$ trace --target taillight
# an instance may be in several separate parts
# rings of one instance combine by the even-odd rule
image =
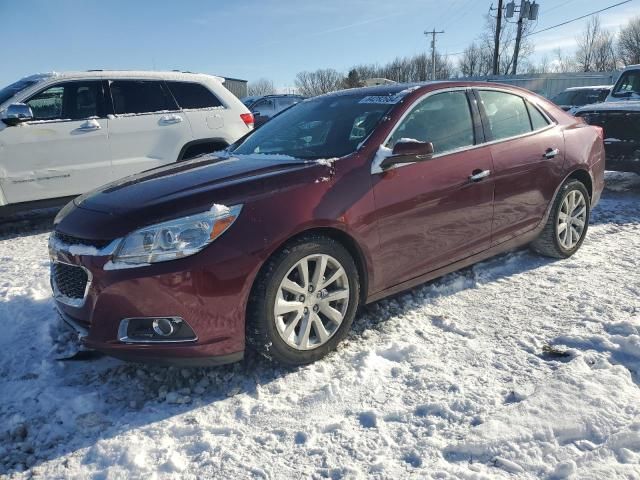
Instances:
[[[252,113],[244,113],[239,115],[247,127],[252,128],[254,127],[254,117]]]

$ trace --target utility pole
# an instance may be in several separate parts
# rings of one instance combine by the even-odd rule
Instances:
[[[521,0],[519,11],[519,15],[517,23],[517,33],[514,50],[512,71],[512,75],[517,75],[517,67],[524,25],[524,20],[538,20],[539,5],[534,0],[533,3],[528,0]],[[507,5],[507,17],[510,18],[516,10],[513,1]]]
[[[521,0],[521,6],[520,15],[517,24],[517,33],[515,42],[513,62],[512,71],[512,75],[516,75],[517,71],[517,66],[520,47],[522,37],[523,23],[523,5],[525,4],[525,0]]]
[[[503,7],[503,0],[498,0],[496,27],[494,46],[493,65],[493,69],[492,71],[493,75],[498,75],[498,70],[500,39],[502,19]]]
[[[431,31],[425,31],[424,33],[426,36],[431,35],[432,37],[431,43],[432,59],[432,73],[431,80],[436,80],[436,66],[435,62],[436,44],[436,35],[446,33],[443,31],[436,31],[435,28]]]

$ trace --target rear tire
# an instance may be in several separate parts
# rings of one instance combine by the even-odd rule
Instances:
[[[304,365],[318,360],[334,349],[347,334],[355,316],[360,296],[358,271],[352,257],[345,247],[335,240],[324,236],[312,234],[297,239],[280,250],[269,259],[256,279],[248,305],[246,334],[248,344],[266,357],[286,365]]]
[[[562,186],[556,196],[547,222],[539,237],[532,242],[531,246],[537,252],[543,255],[554,258],[567,258],[574,254],[581,246],[586,236],[590,217],[590,198],[587,190],[583,183],[575,179],[569,179]]]

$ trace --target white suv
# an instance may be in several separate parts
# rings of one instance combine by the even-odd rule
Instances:
[[[0,215],[24,209],[63,203],[66,198],[80,194],[113,180],[165,164],[191,158],[199,154],[225,148],[253,128],[253,117],[246,107],[222,85],[223,79],[209,75],[172,72],[90,71],[80,72],[41,74],[24,78],[0,91]]]

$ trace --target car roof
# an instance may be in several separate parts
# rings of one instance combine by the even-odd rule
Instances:
[[[208,79],[214,79],[222,83],[226,80],[223,77],[200,73],[173,71],[153,71],[131,70],[89,70],[87,71],[76,71],[40,73],[29,76],[23,78],[23,80],[32,80],[43,81],[53,79],[81,79],[102,78],[106,77],[120,79],[138,78],[141,79],[160,79],[169,80],[194,81]]]

